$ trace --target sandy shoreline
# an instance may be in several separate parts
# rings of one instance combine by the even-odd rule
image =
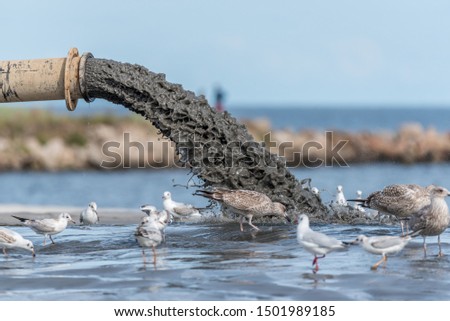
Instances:
[[[51,217],[55,217],[62,212],[66,212],[70,214],[74,220],[78,223],[79,221],[80,214],[83,209],[82,207],[59,206],[55,205],[51,206],[29,205],[13,204],[0,204],[0,226],[9,226],[20,225],[20,222],[12,217],[11,215],[21,216],[27,218],[34,218],[39,217],[44,218]],[[141,217],[145,216],[145,214],[139,210],[122,208],[99,208],[100,224],[122,225],[138,223]]]

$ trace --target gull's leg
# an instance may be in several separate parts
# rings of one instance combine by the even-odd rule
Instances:
[[[314,273],[318,272],[319,268],[318,259],[324,258],[326,256],[324,255],[323,255],[319,257],[315,255],[312,265],[316,265],[315,266],[313,270],[313,274]]]
[[[56,244],[55,243],[53,240],[51,235],[49,235],[50,241],[51,239],[52,244]]]
[[[156,258],[157,254],[154,246],[152,246],[153,256],[153,264],[156,271]]]
[[[382,259],[376,263],[371,267],[371,270],[377,270],[378,266],[382,263],[386,261],[386,257],[383,255]]]
[[[400,220],[402,235],[403,237],[405,235],[404,230],[404,225],[403,220]]]
[[[427,254],[426,253],[427,248],[426,243],[426,238],[427,237],[423,236],[423,244],[424,256],[425,258]]]
[[[438,257],[441,257],[445,255],[442,253],[442,251],[440,239],[440,235],[438,235],[438,244],[439,248]]]
[[[249,219],[248,224],[256,230],[260,231],[259,230],[259,228],[254,225],[253,225],[251,221],[252,221],[252,216],[250,216]]]
[[[46,236],[44,233],[44,240],[43,244],[45,247],[46,243]]]
[[[8,256],[7,251],[6,253],[6,249],[4,246],[3,250],[3,254],[6,256]]]
[[[240,219],[239,223],[240,221],[240,231],[243,232],[244,231],[243,228],[243,224],[244,216],[241,216]]]
[[[145,251],[143,247],[142,251],[142,255],[144,266],[146,263]]]

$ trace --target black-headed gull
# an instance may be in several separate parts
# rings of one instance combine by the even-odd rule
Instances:
[[[33,243],[29,240],[25,239],[18,233],[12,230],[5,228],[0,228],[0,248],[3,248],[3,253],[7,256],[7,249],[21,248],[32,252],[34,258],[35,254]]]
[[[402,250],[412,237],[408,236],[378,236],[368,237],[364,235],[359,235],[351,244],[360,244],[362,247],[364,249],[370,253],[375,254],[382,254],[382,259],[376,263],[370,268],[375,271],[381,263],[386,264],[387,260],[387,256],[393,254],[397,253]]]
[[[94,202],[90,202],[87,208],[82,211],[80,215],[80,224],[85,225],[90,225],[95,224],[99,222],[99,218],[97,210],[97,204]]]
[[[297,229],[297,238],[298,242],[305,250],[314,255],[314,258],[312,263],[314,266],[313,272],[315,273],[319,270],[318,259],[320,258],[324,258],[329,252],[346,249],[347,247],[345,243],[332,237],[328,236],[323,233],[314,231],[310,228],[308,215],[302,214],[298,216],[299,223]]]
[[[188,217],[190,218],[197,217],[201,217],[199,210],[192,205],[174,201],[170,192],[167,191],[163,193],[163,205],[165,210],[175,218],[184,218]]]
[[[54,245],[54,242],[51,236],[61,232],[66,229],[69,221],[75,224],[69,213],[61,213],[57,218],[33,219],[29,219],[16,216],[13,215],[11,216],[21,221],[24,225],[29,227],[38,234],[44,235],[44,247],[46,243],[46,238],[48,235],[50,239]]]

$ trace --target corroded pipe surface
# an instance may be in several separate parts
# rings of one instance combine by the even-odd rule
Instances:
[[[86,98],[80,85],[83,80],[79,77],[85,73],[79,68],[84,66],[83,61],[92,55],[86,54],[80,57],[76,48],[72,48],[66,58],[57,58],[9,61],[0,61],[0,103],[5,102],[23,102],[34,101],[57,100],[65,99],[68,110],[75,110],[77,99],[82,98]]]

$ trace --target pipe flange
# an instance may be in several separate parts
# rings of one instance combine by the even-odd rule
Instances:
[[[77,97],[76,94],[73,94],[76,89],[78,80],[79,62],[79,54],[77,48],[71,48],[66,59],[65,67],[64,88],[66,106],[69,111],[74,111],[76,107],[77,103],[77,99],[72,99],[72,97]]]
[[[89,97],[85,77],[85,71],[86,63],[87,59],[94,58],[93,54],[89,52],[87,52],[82,54],[80,61],[79,70],[79,82],[81,93],[84,99],[87,103],[91,103],[96,99],[94,98]]]

